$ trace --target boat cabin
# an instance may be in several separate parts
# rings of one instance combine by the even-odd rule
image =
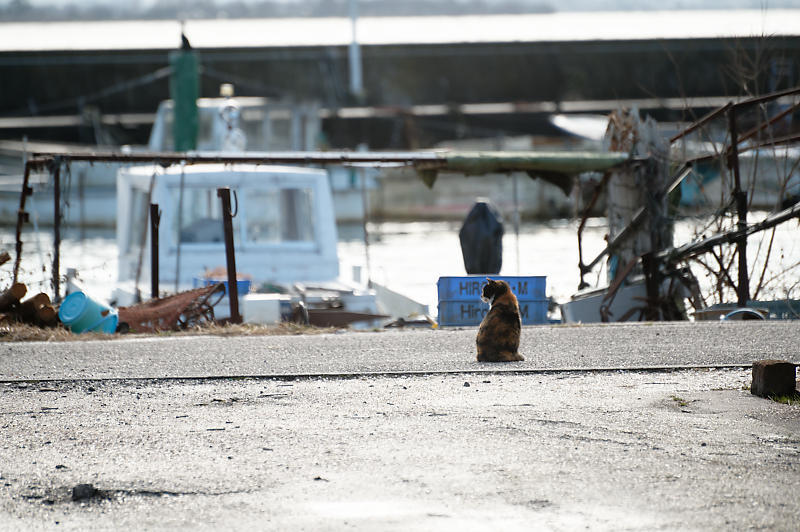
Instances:
[[[337,234],[330,186],[326,171],[313,168],[246,165],[163,166],[123,168],[119,171],[117,181],[117,241],[119,252],[119,281],[136,280],[143,282],[150,279],[150,240],[149,203],[158,204],[161,215],[158,229],[159,251],[159,280],[169,286],[189,287],[207,271],[226,265],[222,217],[222,203],[216,192],[219,187],[230,187],[237,272],[251,276],[254,283],[292,283],[306,281],[332,281],[338,278]]]

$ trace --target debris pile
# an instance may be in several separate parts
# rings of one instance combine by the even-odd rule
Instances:
[[[122,307],[116,310],[94,301],[80,291],[69,294],[58,309],[46,293],[38,293],[25,299],[28,289],[25,283],[13,282],[8,287],[0,286],[0,325],[24,324],[42,328],[50,328],[62,325],[73,332],[151,332],[186,329],[193,326],[209,324],[215,321],[213,308],[225,294],[224,283],[216,283],[162,298],[158,298],[129,307]],[[12,258],[7,251],[0,251],[0,266]],[[114,321],[110,327],[101,326],[107,321],[108,314],[113,314]],[[66,306],[70,307],[69,315],[74,318],[67,319]],[[70,298],[78,297],[70,306]]]
[[[38,293],[23,301],[27,291],[26,285],[22,283],[15,283],[0,292],[0,323],[23,323],[43,327],[54,327],[59,323],[56,310],[52,304],[48,295],[44,293]]]
[[[212,285],[198,288],[162,298],[154,299],[129,307],[122,307],[118,308],[120,324],[125,324],[126,329],[136,332],[153,332],[184,329],[202,324],[214,322],[214,307],[225,293],[225,286],[222,282]]]
[[[0,289],[0,324],[13,323],[23,323],[43,327],[52,327],[58,324],[57,313],[48,295],[44,293],[38,293],[23,301],[29,290],[24,283],[14,282],[9,287]],[[7,251],[1,251],[0,256],[0,266],[12,259]]]

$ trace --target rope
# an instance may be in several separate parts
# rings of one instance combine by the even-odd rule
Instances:
[[[101,99],[105,97],[151,83],[168,76],[172,73],[172,67],[168,66],[159,69],[151,73],[107,87],[96,92],[67,99],[38,107],[36,114],[61,109],[69,109],[77,107],[81,107],[88,102]],[[33,114],[27,106],[6,114],[7,116],[26,115]]]
[[[233,189],[232,191],[235,204],[235,208],[233,211],[229,211],[228,215],[229,214],[231,218],[235,218],[237,216],[239,207],[238,200],[238,195],[236,189]]]
[[[181,169],[179,192],[179,197],[177,219],[177,242],[176,259],[175,282],[175,286],[174,291],[177,293],[179,289],[179,284],[181,261],[181,239],[182,225],[183,207],[185,184],[185,164],[182,164]]]

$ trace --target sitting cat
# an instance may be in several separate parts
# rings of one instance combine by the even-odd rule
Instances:
[[[476,339],[477,351],[477,361],[482,362],[496,362],[521,361],[525,358],[518,353],[521,330],[521,319],[518,302],[507,282],[501,280],[497,281],[487,278],[487,284],[483,287],[481,300],[490,304],[490,309],[481,322]]]

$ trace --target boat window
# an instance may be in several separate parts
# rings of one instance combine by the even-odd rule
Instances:
[[[158,116],[163,119],[163,128],[161,141],[161,145],[157,149],[164,151],[174,151],[173,120],[173,114],[171,110]]]
[[[269,112],[269,132],[267,142],[267,149],[279,151],[282,150],[291,150],[295,148],[293,144],[291,116],[284,112],[276,111]]]
[[[264,121],[266,114],[265,110],[261,108],[243,107],[240,122],[240,126],[247,140],[247,150],[266,150],[264,139]]]
[[[277,190],[249,190],[239,196],[245,208],[247,222],[246,227],[247,241],[257,243],[292,242],[311,242],[314,238],[313,228],[314,224],[312,207],[313,195],[311,189],[288,188]]]
[[[198,108],[197,150],[221,150],[218,128],[220,129],[219,125],[215,123],[217,119],[217,109],[213,108]],[[170,142],[172,142],[172,133],[170,133]]]
[[[209,109],[201,108],[198,111],[198,123],[197,146],[197,150],[220,150],[219,143],[214,136],[214,115]],[[164,113],[158,117],[163,120],[163,136],[161,139],[161,143],[158,149],[164,151],[174,151],[174,135],[173,131],[174,119],[173,111],[170,108],[169,112]]]
[[[180,243],[224,243],[224,232],[222,218],[221,200],[217,195],[216,188],[185,187],[183,193],[183,200],[181,205],[179,188],[175,187],[171,190],[172,210],[173,214],[171,231],[173,242],[177,242],[180,234]],[[239,228],[239,216],[233,218],[233,225],[234,235],[238,234]]]

